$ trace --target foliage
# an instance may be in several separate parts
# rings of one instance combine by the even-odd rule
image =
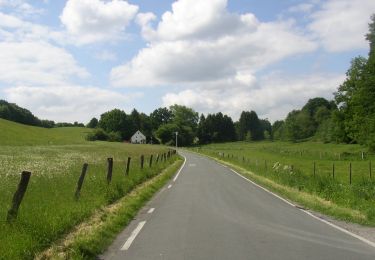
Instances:
[[[0,100],[0,118],[28,125],[39,126],[46,126],[50,127],[50,124],[54,121],[44,121],[42,124],[42,121],[36,117],[28,110],[24,108],[22,108],[15,104],[6,102],[5,100]]]
[[[95,128],[97,127],[99,123],[98,119],[94,117],[95,118],[92,118],[88,124],[87,123],[86,127],[91,128]]]
[[[200,144],[205,144],[215,142],[223,142],[234,141],[236,138],[236,134],[234,124],[230,117],[220,112],[216,114],[208,114],[206,119],[202,113],[200,118],[197,132],[197,136]]]
[[[255,111],[247,112],[249,111],[243,111],[241,114],[239,121],[239,134],[238,139],[241,140],[246,140],[246,136],[247,138],[250,131],[251,140],[254,141],[265,139],[264,138],[263,134],[265,129],[262,128],[262,124],[257,115]]]

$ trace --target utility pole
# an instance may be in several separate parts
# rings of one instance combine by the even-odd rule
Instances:
[[[177,142],[178,138],[178,132],[176,131],[175,133],[176,137],[176,141],[175,142],[176,146],[176,150],[177,150],[178,144],[178,140]]]

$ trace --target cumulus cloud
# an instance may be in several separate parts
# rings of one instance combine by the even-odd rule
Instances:
[[[61,84],[67,81],[72,77],[79,77],[83,78],[88,76],[89,74],[86,70],[78,65],[73,56],[64,49],[57,47],[45,42],[0,42],[0,80],[9,84],[15,84],[34,85],[32,84],[48,85]]]
[[[51,120],[69,122],[77,121],[84,122],[88,122],[93,116],[97,117],[104,112],[116,108],[130,109],[124,107],[129,101],[140,97],[140,94],[125,95],[114,91],[96,87],[86,87],[70,85],[69,86],[49,87],[39,87],[21,86],[8,88],[4,90],[6,98],[9,102],[14,102],[23,107],[30,109],[36,115],[41,118],[46,118]]]
[[[312,32],[314,37],[318,40],[327,51],[335,52],[346,51],[356,49],[364,49],[368,47],[368,43],[366,41],[364,36],[368,30],[368,24],[370,21],[370,17],[375,11],[375,0],[328,0],[322,2],[318,10],[310,14],[311,22],[308,26],[308,29]]]
[[[120,39],[129,23],[136,15],[138,11],[138,6],[129,4],[128,2],[121,0],[104,1],[100,0],[68,0],[60,17],[61,22],[66,28],[69,34],[76,38],[77,44],[86,44],[103,41]]]
[[[142,27],[143,36],[149,42],[148,47],[141,50],[131,61],[112,69],[111,74],[112,85],[122,87],[149,86],[168,84],[196,82],[208,82],[228,78],[232,78],[241,73],[258,71],[266,66],[289,56],[312,51],[316,48],[315,44],[295,29],[293,21],[281,21],[265,23],[260,22],[252,13],[243,14],[231,13],[227,10],[227,0],[196,1],[192,0],[180,0],[173,3],[172,10],[164,13],[155,30],[151,25],[155,18],[151,13],[139,14],[137,21]]]
[[[252,80],[248,85],[237,81],[217,83],[209,88],[202,89],[197,86],[174,93],[167,93],[163,98],[163,106],[169,106],[175,104],[180,104],[192,107],[198,111],[205,113],[209,113],[223,111],[237,120],[242,110],[253,110],[257,111],[258,115],[263,118],[268,118],[273,121],[278,119],[285,118],[288,112],[294,109],[301,107],[306,103],[308,99],[319,96],[331,99],[332,93],[336,90],[338,85],[343,82],[345,76],[339,75],[325,75],[321,74],[304,76],[290,78],[279,74],[271,74],[258,80]]]

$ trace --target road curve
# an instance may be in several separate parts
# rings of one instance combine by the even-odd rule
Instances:
[[[177,179],[172,181],[147,204],[127,228],[123,231],[100,259],[254,259],[341,259],[375,259],[375,248],[312,217],[241,178],[229,169],[205,157],[183,151],[181,154],[186,157],[186,163]]]

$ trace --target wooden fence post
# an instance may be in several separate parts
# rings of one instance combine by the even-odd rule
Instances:
[[[144,155],[141,155],[141,169],[143,169],[144,163]]]
[[[157,164],[159,160],[159,154],[157,154],[156,161]]]
[[[77,200],[79,199],[80,193],[84,180],[85,176],[87,171],[88,165],[87,163],[84,163],[82,169],[81,174],[78,181],[76,190],[75,195],[75,199]]]
[[[126,170],[126,175],[129,175],[130,167],[131,157],[128,157],[127,161]]]
[[[149,166],[151,169],[153,160],[153,155],[150,156]]]
[[[335,163],[333,163],[332,168],[332,176],[334,180],[335,178]]]
[[[315,179],[316,173],[316,162],[314,162],[313,171],[313,175]]]
[[[21,175],[21,179],[18,185],[17,191],[15,193],[12,200],[12,205],[7,215],[7,221],[8,223],[12,221],[17,218],[18,210],[23,198],[25,193],[27,189],[31,174],[31,172],[25,171],[23,171]]]
[[[350,161],[349,168],[349,182],[351,186],[352,183],[352,164]]]
[[[107,171],[107,182],[109,185],[112,179],[113,163],[113,158],[107,158],[107,164],[108,162]]]

